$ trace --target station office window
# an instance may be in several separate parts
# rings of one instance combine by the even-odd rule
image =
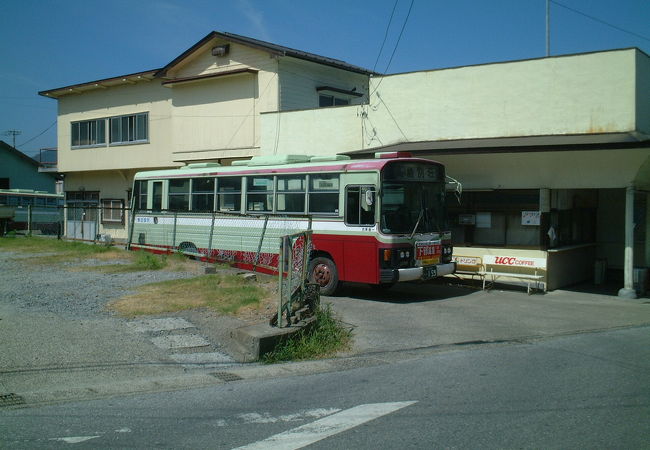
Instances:
[[[120,224],[124,224],[124,201],[121,199],[102,199],[101,203],[102,223],[107,224],[111,223]]]
[[[110,118],[110,144],[120,144],[129,143],[148,142],[148,113],[140,113],[136,114],[113,117]]]
[[[71,146],[74,147],[89,146],[106,145],[106,119],[102,118],[103,119],[98,119],[76,122],[71,122]]]
[[[349,100],[333,96],[334,95],[319,94],[319,107],[343,106],[351,104]]]

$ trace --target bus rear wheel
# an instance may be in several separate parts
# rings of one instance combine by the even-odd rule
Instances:
[[[330,258],[321,256],[313,259],[309,265],[309,276],[310,282],[320,284],[320,293],[327,296],[335,294],[340,286],[337,269],[335,264]]]

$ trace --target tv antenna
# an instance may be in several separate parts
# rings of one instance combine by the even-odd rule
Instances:
[[[20,135],[23,133],[19,130],[11,129],[13,130],[8,130],[3,133],[4,136],[12,136],[12,144],[13,148],[16,148],[16,143],[15,145],[16,137],[16,136]]]

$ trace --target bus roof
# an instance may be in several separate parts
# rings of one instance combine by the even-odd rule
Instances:
[[[254,157],[249,160],[235,161],[232,166],[222,166],[217,163],[197,163],[174,169],[137,172],[134,179],[179,178],[228,175],[275,174],[308,173],[319,172],[330,172],[379,171],[387,164],[398,161],[407,162],[422,162],[437,165],[441,163],[430,160],[399,155],[393,158],[394,153],[389,154],[376,154],[376,159],[362,159],[352,160],[344,155],[322,156],[294,155],[262,156]]]
[[[0,194],[10,195],[31,196],[56,197],[63,197],[63,194],[49,193],[51,192],[26,189],[0,189]]]

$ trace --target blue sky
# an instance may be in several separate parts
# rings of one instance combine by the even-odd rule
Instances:
[[[162,67],[211,31],[227,31],[343,60],[370,69],[375,65],[395,0],[265,0],[113,0],[109,2],[94,0],[4,0],[0,42],[0,139],[10,143],[12,138],[1,134],[9,129],[21,130],[16,139],[17,148],[32,156],[41,147],[56,147],[56,101],[38,96],[36,92],[62,86]],[[391,73],[541,57],[545,55],[545,22],[546,0],[415,0],[397,50],[388,71],[387,65],[412,0],[398,0],[384,50],[377,64],[376,71]],[[650,52],[650,0],[558,0],[551,4],[551,55],[632,47]],[[561,4],[642,36],[638,37],[619,31],[564,8]]]

